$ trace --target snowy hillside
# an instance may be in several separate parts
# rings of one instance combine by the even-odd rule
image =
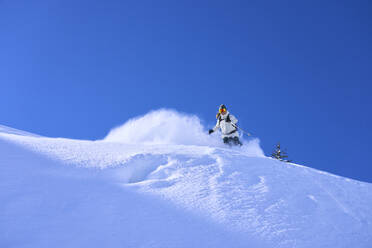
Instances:
[[[264,156],[257,140],[245,141],[243,148],[228,148],[221,144],[218,135],[208,136],[198,118],[168,110],[160,110],[132,120],[112,130],[104,140],[92,141],[42,137],[0,125],[0,247],[202,247],[372,247],[372,184],[365,183],[337,176],[302,166],[277,161]]]

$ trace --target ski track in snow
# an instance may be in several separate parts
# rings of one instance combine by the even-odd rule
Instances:
[[[185,144],[173,144],[174,140],[181,141],[182,137],[167,137],[167,142],[159,141],[159,137],[152,137],[150,142],[144,142],[144,136],[138,141],[127,144],[120,142],[111,134],[103,141],[89,141],[42,137],[0,126],[0,140],[6,149],[10,143],[16,146],[14,153],[8,153],[9,159],[0,162],[0,179],[4,180],[3,185],[10,190],[0,194],[0,199],[14,205],[18,195],[24,195],[14,185],[22,185],[22,179],[16,179],[21,171],[3,166],[21,166],[12,162],[22,158],[23,151],[33,151],[29,157],[38,162],[40,157],[52,165],[44,167],[35,166],[35,171],[25,167],[33,175],[42,175],[41,180],[47,180],[49,174],[60,179],[63,186],[63,178],[73,178],[76,185],[80,185],[78,181],[97,180],[96,184],[92,185],[92,190],[102,187],[115,187],[114,193],[110,190],[95,194],[89,191],[91,198],[86,198],[76,213],[86,211],[96,205],[101,206],[105,220],[97,216],[92,221],[96,223],[105,222],[108,215],[111,224],[102,232],[109,236],[113,247],[159,247],[245,247],[249,244],[260,247],[372,247],[372,216],[370,207],[372,203],[372,185],[323,172],[303,166],[281,162],[264,157],[256,139],[245,143],[244,149],[237,148],[233,149],[220,146],[208,146],[202,143],[210,137],[203,137],[194,143],[189,138]],[[46,191],[46,196],[30,193],[31,200],[25,195],[24,201],[30,202],[36,206],[29,218],[41,218],[42,225],[48,225],[47,217],[38,212],[38,207],[47,201],[50,193]],[[0,215],[0,231],[6,229],[6,223],[1,221],[27,221],[14,214],[6,214]],[[173,236],[179,238],[170,238],[163,227],[154,231],[154,225],[162,225],[162,219],[173,231]],[[130,131],[125,125],[112,131],[122,137],[130,137]],[[150,208],[145,207],[149,204],[139,205],[135,201],[143,201],[148,197],[154,199]],[[57,189],[67,204],[71,201],[59,185]],[[146,234],[144,239],[133,228],[146,232],[151,229],[154,235]],[[6,238],[0,234],[0,244],[14,236],[8,230]],[[143,225],[149,224],[149,229],[135,225],[135,215]],[[126,204],[130,204],[126,208],[130,215],[117,212]],[[136,200],[120,203],[120,195]],[[87,190],[82,186],[76,186],[76,195]],[[36,247],[44,247],[44,242],[35,240]],[[121,231],[131,233],[132,237],[119,235]],[[159,209],[165,203],[168,214]],[[200,233],[193,231],[196,226],[201,227]],[[84,240],[80,240],[82,244],[95,244]],[[176,122],[183,122],[175,115]],[[89,227],[83,226],[84,231],[89,231]],[[66,237],[73,235],[67,230]],[[181,219],[184,224],[175,224]],[[14,211],[25,206],[19,205]],[[184,228],[190,233],[182,233]],[[143,211],[135,212],[136,207]],[[147,215],[154,212],[156,216]],[[33,184],[29,182],[32,191]],[[107,201],[107,206],[102,201]]]

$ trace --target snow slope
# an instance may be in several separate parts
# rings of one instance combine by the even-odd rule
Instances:
[[[123,125],[112,130],[104,140],[90,141],[43,137],[0,126],[0,247],[372,247],[372,185],[293,164],[284,163],[265,157],[257,140],[245,141],[243,148],[227,148],[221,144],[217,135],[208,136],[198,118],[168,110],[159,110],[129,121]]]

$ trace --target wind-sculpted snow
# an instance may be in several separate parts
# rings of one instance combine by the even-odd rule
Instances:
[[[207,145],[208,136],[187,139],[187,135],[145,136],[164,124],[151,114],[131,121],[113,131],[102,141],[87,141],[18,135],[14,130],[10,133],[0,131],[0,226],[0,247],[121,247],[339,247],[372,247],[372,185],[289,163],[284,163],[264,157],[257,141],[245,142],[245,148],[230,148],[219,145]],[[194,118],[173,112],[172,123],[177,124],[175,130],[188,129],[188,122]],[[141,133],[142,137],[137,139],[131,134],[137,126],[145,125],[150,121],[153,125]],[[203,128],[199,123],[195,128],[203,135]]]
[[[6,126],[0,125],[0,133],[13,134],[24,136],[39,137],[40,137],[40,136],[27,132],[19,130],[12,128]]]

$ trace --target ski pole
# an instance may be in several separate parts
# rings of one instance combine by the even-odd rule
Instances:
[[[251,136],[251,134],[250,133],[245,131],[241,128],[239,127],[235,124],[233,124],[234,127],[241,130],[243,133],[249,136]]]

